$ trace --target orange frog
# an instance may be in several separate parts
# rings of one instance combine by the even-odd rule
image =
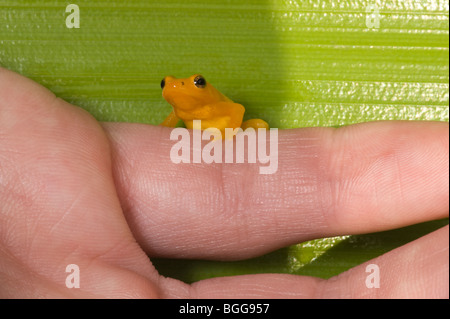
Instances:
[[[193,120],[201,120],[201,129],[216,128],[221,132],[223,139],[225,136],[225,128],[230,128],[235,129],[240,127],[244,130],[250,127],[255,129],[262,128],[269,128],[268,124],[264,121],[260,119],[252,119],[242,123],[245,109],[241,104],[235,103],[227,97],[220,93],[217,89],[207,82],[203,76],[197,74],[188,78],[178,79],[172,76],[166,76],[161,82],[162,94],[166,101],[172,105],[173,110],[161,125],[170,127],[174,127],[181,118],[188,129],[193,129]]]

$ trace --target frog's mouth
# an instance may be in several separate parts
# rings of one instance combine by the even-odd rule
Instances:
[[[186,111],[194,109],[200,107],[201,101],[199,101],[197,97],[193,96],[188,90],[184,90],[178,87],[173,88],[167,87],[163,90],[163,94],[164,99],[176,109],[178,109]],[[172,91],[176,89],[176,92]]]

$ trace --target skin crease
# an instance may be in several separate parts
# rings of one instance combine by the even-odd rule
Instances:
[[[292,243],[314,238],[343,234],[355,234],[389,229],[448,216],[448,157],[448,124],[435,122],[378,122],[354,125],[340,129],[315,128],[279,131],[279,169],[274,175],[259,175],[257,167],[250,164],[194,164],[178,165],[171,163],[168,153],[173,142],[169,140],[170,129],[159,126],[123,123],[99,123],[88,113],[59,99],[43,87],[24,77],[0,67],[0,298],[190,298],[449,298],[448,226],[440,229],[328,280],[301,276],[274,274],[249,275],[210,279],[187,285],[177,280],[160,276],[147,256],[181,257],[232,260],[255,256]],[[67,264],[76,264],[80,267],[81,281],[79,290],[65,288]],[[366,265],[376,263],[380,267],[381,286],[377,289],[366,289]]]
[[[252,119],[242,123],[245,109],[241,104],[235,103],[221,93],[213,86],[205,80],[203,76],[196,74],[188,78],[178,79],[172,76],[166,76],[161,83],[163,97],[173,107],[173,111],[164,121],[161,125],[169,127],[175,127],[179,119],[182,119],[188,129],[193,129],[193,120],[201,120],[201,129],[214,128],[220,130],[222,138],[225,138],[225,128],[231,128],[235,129],[240,127],[244,130],[250,127],[255,129],[262,128],[269,128],[267,123],[260,119]]]

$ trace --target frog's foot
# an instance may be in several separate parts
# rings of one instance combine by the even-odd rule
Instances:
[[[265,128],[266,130],[270,128],[269,127],[268,123],[261,119],[251,119],[242,123],[241,128],[245,131],[246,129],[251,127],[252,128],[256,130],[259,128]]]

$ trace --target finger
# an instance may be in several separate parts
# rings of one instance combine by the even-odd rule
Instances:
[[[359,266],[353,268],[326,282],[322,288],[322,298],[406,298],[410,299],[421,298],[449,298],[449,225],[442,228]]]
[[[342,234],[373,232],[448,216],[448,124],[435,122],[378,122],[350,126],[341,129],[321,128],[285,130],[278,131],[278,169],[275,174],[259,175],[259,164],[174,164],[170,159],[170,151],[175,142],[169,139],[170,129],[137,124],[105,124],[111,143],[113,158],[113,172],[118,193],[129,224],[142,247],[152,256],[233,259],[249,257],[307,239]]]
[[[108,142],[100,126],[87,112],[55,97],[53,94],[36,83],[11,71],[0,69],[0,185],[0,218],[8,221],[8,229],[5,222],[0,224],[3,234],[9,233],[14,229],[15,233],[23,235],[15,238],[16,245],[21,241],[34,243],[43,253],[44,247],[54,249],[45,244],[51,236],[60,243],[72,240],[74,245],[77,240],[90,238],[90,244],[102,244],[91,236],[81,237],[81,230],[92,235],[105,235],[113,229],[118,233],[123,232],[124,222],[120,223],[121,212],[112,181]],[[102,189],[104,197],[96,196],[97,189]],[[108,219],[103,211],[110,208]],[[99,229],[98,223],[109,226]]]
[[[149,262],[148,258],[135,241],[123,216],[112,178],[108,140],[98,122],[85,111],[57,98],[50,92],[36,83],[13,72],[0,68],[0,295],[12,296],[16,293],[29,297],[51,296],[49,292],[83,295],[112,296],[147,295],[155,290],[151,280],[156,279],[156,272]],[[68,292],[64,284],[67,276],[66,267],[70,264],[78,265],[83,278],[81,289]],[[54,291],[55,283],[61,286],[58,291]],[[31,291],[25,294],[31,285]]]
[[[263,274],[225,277],[202,280],[191,285],[187,285],[180,282],[165,280],[161,281],[165,297],[170,298],[241,298],[326,298],[330,299],[343,298],[449,298],[449,281],[449,237],[448,226],[436,231],[376,258],[328,280],[310,277],[281,274]],[[373,270],[375,265],[377,273]]]

